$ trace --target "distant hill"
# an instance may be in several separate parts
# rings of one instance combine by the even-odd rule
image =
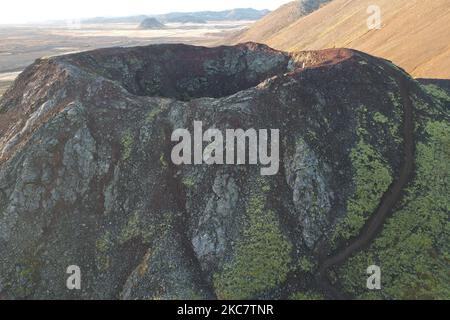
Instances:
[[[149,30],[162,29],[166,26],[155,18],[147,18],[141,22],[138,28],[140,29]]]
[[[178,18],[187,16],[194,17],[207,21],[211,21],[242,20],[258,20],[262,18],[270,12],[269,10],[258,10],[250,8],[238,8],[236,9],[220,11],[212,11],[190,12],[176,12],[160,15],[156,17],[162,21],[176,21]]]
[[[137,16],[116,17],[98,17],[83,19],[81,22],[85,24],[110,23],[135,23],[139,24],[140,23],[144,20],[150,16],[144,15],[135,15]]]
[[[194,15],[181,15],[183,16],[179,16],[166,18],[163,20],[165,23],[191,23],[204,24],[208,22],[205,19],[198,17]]]
[[[332,0],[298,0],[286,4],[262,18],[249,28],[232,35],[232,41],[237,43],[242,42],[254,41],[263,42],[267,41],[278,32],[296,21],[300,18],[311,13],[319,8],[324,4],[329,2]]]
[[[251,8],[241,9],[234,9],[228,12],[228,14],[225,10],[226,15],[225,16],[225,20],[256,20],[260,19],[270,13],[270,11],[268,10],[256,10]]]
[[[450,34],[448,26],[450,25],[450,11],[449,0],[416,1],[406,0],[378,0],[376,4],[382,9],[382,28],[378,30],[369,30],[367,26],[368,15],[367,8],[375,3],[372,0],[334,0],[316,11],[291,23],[286,14],[290,7],[282,7],[258,22],[245,33],[231,38],[229,42],[257,41],[282,50],[313,50],[336,47],[345,47],[357,49],[371,54],[389,59],[404,68],[415,77],[432,78],[450,78]],[[271,35],[270,30],[276,30]]]
[[[236,9],[221,11],[182,12],[175,12],[158,15],[140,15],[124,17],[100,17],[85,19],[81,21],[85,23],[140,23],[147,18],[155,18],[163,22],[182,22],[205,23],[208,21],[228,21],[226,20],[236,21],[247,20],[252,21],[261,19],[271,11],[267,10],[258,10],[250,8],[238,8]]]

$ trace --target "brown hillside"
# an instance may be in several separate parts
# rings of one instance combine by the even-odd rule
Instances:
[[[278,32],[295,22],[300,18],[318,9],[322,5],[330,1],[331,0],[300,0],[290,2],[282,6],[255,23],[250,28],[232,36],[231,41],[237,43],[257,40],[260,42],[266,42]]]
[[[268,38],[253,38],[248,40],[262,42],[279,49],[288,50],[313,50],[334,47],[346,47],[356,49],[389,59],[404,68],[415,77],[436,78],[450,78],[450,0],[431,0],[427,1],[411,0],[378,0],[377,4],[382,8],[382,30],[369,30],[366,23],[369,16],[367,12],[368,6],[374,4],[372,0],[335,0],[309,15],[299,19]]]

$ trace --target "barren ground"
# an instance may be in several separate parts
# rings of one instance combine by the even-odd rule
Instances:
[[[155,43],[184,43],[208,46],[215,42],[220,41],[227,31],[238,30],[249,25],[251,21],[222,21],[220,22],[210,22],[206,24],[183,24],[175,23],[166,25],[167,29],[157,30],[138,30],[136,24],[123,24],[119,23],[109,24],[83,24],[79,29],[77,26],[61,24],[43,25],[0,26],[0,97],[22,69],[41,57],[58,55],[107,47],[120,46],[137,46]]]
[[[291,23],[291,18],[295,14],[295,10],[288,6],[283,7],[264,18],[264,26],[257,23],[248,30],[231,38],[231,43],[246,41],[253,41],[265,43],[274,48],[287,51],[312,50],[318,50],[328,48],[353,48],[370,54],[388,59],[404,69],[415,78],[431,78],[450,79],[450,34],[448,26],[450,25],[450,11],[449,0],[416,1],[406,0],[379,0],[375,3],[371,0],[335,0],[311,14]],[[370,16],[367,12],[367,8],[374,4],[380,7],[381,13],[381,30],[369,30],[367,26],[367,20]]]

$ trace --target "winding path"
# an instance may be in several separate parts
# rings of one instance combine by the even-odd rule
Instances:
[[[369,219],[358,236],[351,241],[348,246],[339,251],[333,256],[327,257],[319,263],[319,271],[317,281],[322,290],[331,298],[340,300],[350,298],[332,285],[328,275],[329,269],[342,264],[349,258],[355,254],[368,247],[382,229],[385,222],[402,196],[402,192],[408,183],[414,171],[414,160],[415,147],[414,134],[413,105],[410,99],[409,92],[410,84],[408,79],[390,68],[386,70],[390,76],[396,78],[400,91],[403,102],[404,111],[403,120],[404,125],[403,132],[404,145],[402,166],[399,177],[390,187],[381,200],[380,204],[376,211]]]

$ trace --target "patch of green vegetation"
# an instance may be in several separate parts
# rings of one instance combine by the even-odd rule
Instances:
[[[403,140],[404,139],[399,136],[399,125],[384,115],[379,112],[375,112],[373,115],[373,119],[377,124],[381,124],[383,126],[387,126],[390,136],[393,137],[394,141],[400,144]]]
[[[357,145],[352,151],[350,156],[355,172],[354,180],[355,188],[355,192],[351,199],[347,201],[347,213],[344,219],[338,225],[335,232],[334,239],[348,239],[357,235],[369,217],[377,207],[382,197],[393,181],[391,169],[385,162],[382,157],[372,146],[368,144],[361,138]]]
[[[35,287],[39,280],[40,275],[39,271],[41,267],[41,263],[33,254],[24,258],[16,265],[15,272],[15,276],[11,278],[14,279],[15,283],[7,283],[6,286],[10,288],[14,295],[19,298],[26,298],[32,294],[33,294]]]
[[[324,300],[324,298],[322,294],[311,292],[300,292],[293,294],[290,298],[290,300],[309,301],[309,300],[313,301],[320,300]]]
[[[0,216],[1,218],[4,214],[4,212],[7,207],[8,203],[7,198],[5,194],[1,189],[0,191]]]
[[[111,241],[111,236],[109,231],[108,231],[101,237],[96,241],[96,250],[103,253],[108,252],[112,242]]]
[[[120,243],[124,243],[137,237],[141,234],[140,223],[139,215],[136,211],[134,214],[132,214],[128,221],[126,225],[121,231],[119,238]]]
[[[263,184],[261,188],[261,191],[265,194],[269,193],[271,191],[271,187],[270,184],[266,183],[268,184]]]
[[[352,150],[350,156],[354,172],[353,181],[355,189],[353,195],[347,202],[347,210],[346,215],[337,225],[331,241],[335,244],[340,240],[347,240],[357,235],[368,219],[378,206],[381,199],[393,181],[392,170],[381,153],[375,147],[368,142],[373,140],[371,135],[368,130],[369,123],[375,122],[380,125],[379,131],[389,125],[389,133],[394,140],[398,142],[396,138],[398,134],[398,125],[391,124],[392,121],[387,117],[379,112],[369,112],[366,106],[361,105],[357,110],[358,116],[358,126],[356,130],[358,138],[358,143]],[[395,95],[391,93],[390,97],[394,104],[398,104],[395,108],[399,108],[399,103]]]
[[[434,113],[436,108],[430,108],[430,105],[427,103],[422,99],[415,94],[413,94],[412,97],[413,102],[415,110],[423,112],[430,113],[430,112]]]
[[[448,109],[450,106],[450,102],[446,101],[438,100],[432,96],[426,95],[431,98],[432,102],[428,100],[426,102],[424,98],[417,94],[412,94],[412,101],[414,105],[414,109],[419,112],[417,112],[418,118],[424,117],[424,119],[428,119],[430,117],[448,117]],[[416,126],[417,128],[417,123]]]
[[[394,107],[394,111],[397,112],[402,112],[403,108],[402,99],[400,95],[393,92],[389,92],[387,93]]]
[[[121,139],[122,153],[122,160],[125,161],[129,160],[131,156],[132,149],[134,142],[134,138],[132,134],[128,129],[124,134]]]
[[[310,273],[313,272],[313,271],[316,266],[316,264],[310,258],[306,257],[303,257],[299,260],[298,265],[298,269],[299,269],[304,272]]]
[[[146,123],[152,123],[157,117],[157,116],[163,112],[163,109],[154,108],[154,109],[147,113],[146,117],[145,119]]]
[[[97,240],[95,245],[96,249],[96,258],[95,256],[96,264],[97,268],[101,271],[105,271],[109,269],[111,261],[111,259],[109,253],[111,247],[112,247],[113,243],[112,241],[110,231],[106,232]]]
[[[162,152],[159,159],[160,166],[161,165],[162,170],[167,170],[169,168],[169,164],[166,159],[164,154]]]
[[[449,103],[450,101],[450,94],[443,89],[441,88],[437,85],[433,84],[428,84],[430,85],[421,85],[422,89],[428,94],[435,100],[438,100],[438,102],[445,102]]]
[[[340,280],[346,291],[362,299],[447,299],[450,295],[450,275],[448,271],[450,263],[450,223],[448,217],[450,210],[450,145],[450,127],[447,122],[429,121],[425,124],[424,135],[428,138],[417,145],[416,156],[416,177],[407,190],[404,199],[392,216],[387,222],[380,236],[376,239],[368,250],[353,257],[339,270]],[[372,264],[380,265],[382,272],[382,290],[369,292],[364,290],[367,277],[365,270]]]
[[[96,253],[96,262],[97,268],[101,271],[105,271],[109,269],[112,263],[111,258],[114,249],[134,239],[140,239],[143,243],[150,244],[157,238],[165,236],[170,230],[174,223],[175,217],[170,211],[162,214],[153,221],[145,223],[138,211],[132,213],[118,233],[113,235],[110,231],[106,231],[95,243]]]
[[[205,299],[205,297],[197,290],[193,288],[184,288],[178,292],[173,296],[171,295],[170,299],[173,300],[178,300],[197,301],[201,301]],[[156,299],[152,297],[152,300],[167,300],[167,298],[162,298],[160,294],[159,296],[160,297]]]
[[[182,179],[182,184],[188,189],[190,189],[194,187],[196,183],[195,184],[195,179],[193,177],[187,176]]]
[[[157,220],[157,222],[144,224],[141,220],[141,217],[138,212],[131,215],[126,224],[122,229],[119,235],[118,239],[120,244],[123,244],[129,241],[137,238],[141,238],[145,243],[149,243],[154,240],[157,236],[161,236],[165,234],[172,226],[174,221],[174,217],[172,213],[168,212],[161,215]]]
[[[145,221],[140,211],[136,211],[130,215],[123,226],[116,235],[108,231],[104,232],[102,236],[98,238],[95,244],[96,253],[95,260],[98,271],[106,271],[110,269],[113,262],[112,258],[115,249],[128,242],[136,239],[149,246],[155,243],[156,240],[167,236],[167,233],[171,231],[175,221],[178,216],[169,211],[158,214],[152,214],[152,219],[148,221]],[[144,273],[148,263],[146,262],[138,266],[138,271]],[[144,261],[148,260],[149,256],[148,255]]]
[[[246,211],[248,220],[244,226],[240,241],[235,245],[235,255],[233,261],[226,265],[222,272],[214,275],[213,280],[219,299],[249,299],[268,290],[272,289],[284,282],[290,269],[292,245],[289,241],[282,233],[280,229],[280,225],[276,215],[272,210],[266,208],[266,193],[262,190],[267,190],[267,183],[261,179],[257,184],[257,191],[252,193],[248,203]]]
[[[373,119],[377,122],[383,124],[387,124],[389,121],[389,119],[384,115],[379,112],[375,112],[373,116]]]

